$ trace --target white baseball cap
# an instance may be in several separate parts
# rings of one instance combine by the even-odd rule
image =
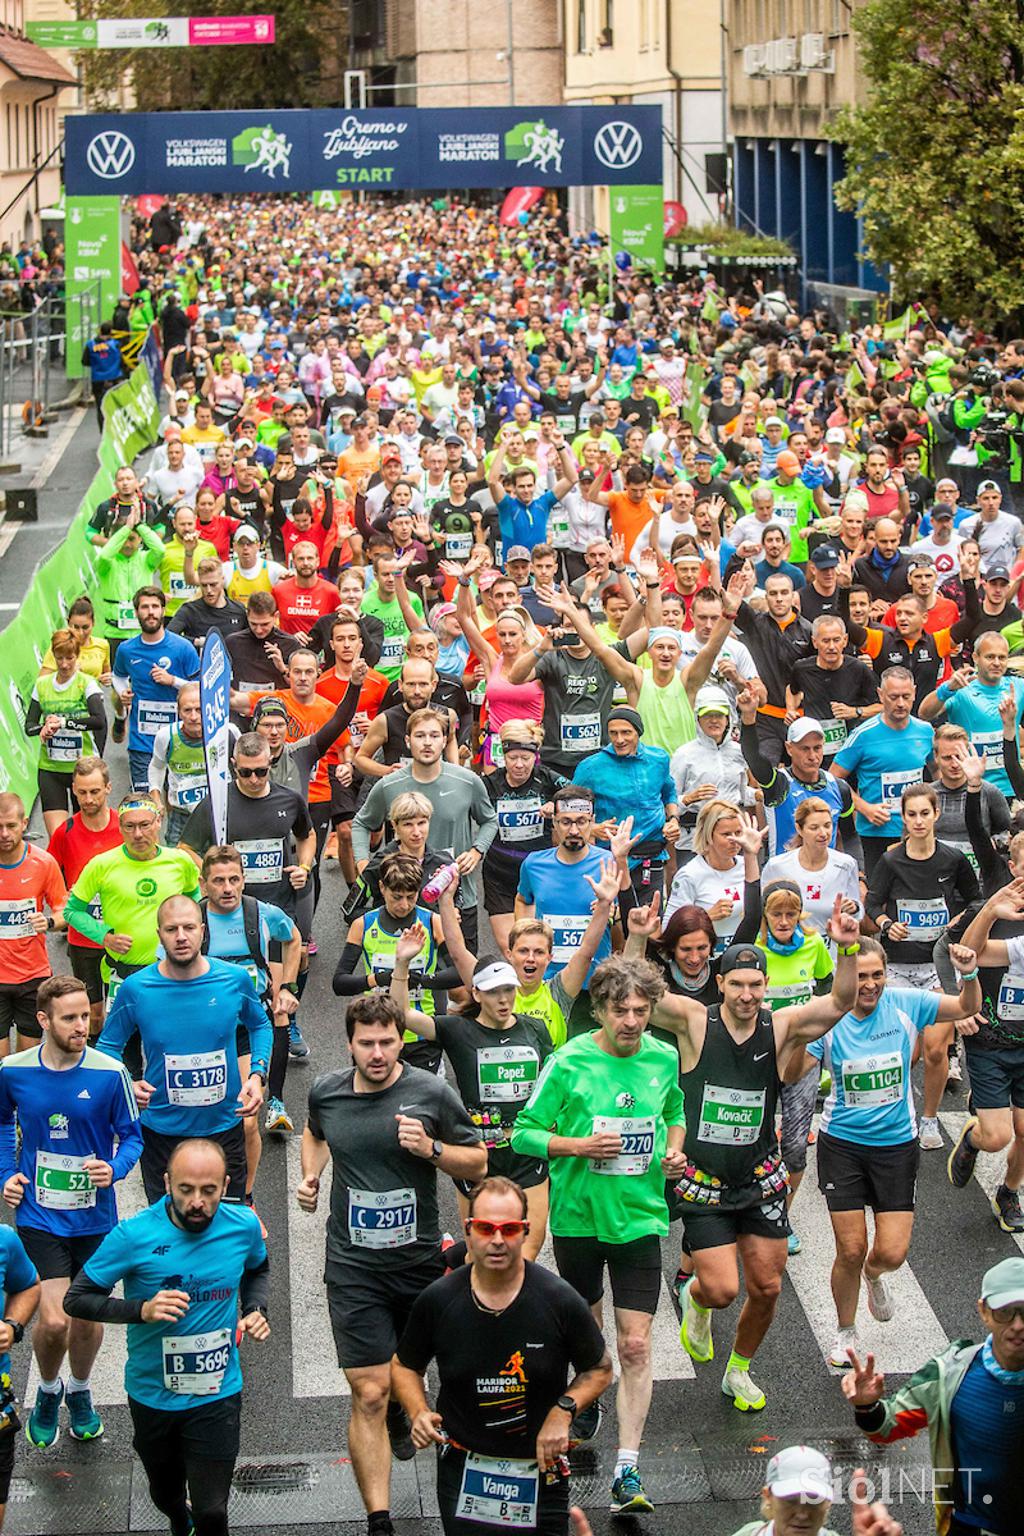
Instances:
[[[799,743],[812,734],[824,735],[823,726],[815,718],[804,716],[795,720],[789,725],[786,735],[786,743]]]
[[[766,1481],[770,1492],[777,1498],[798,1498],[811,1502],[831,1501],[833,1495],[831,1466],[826,1457],[811,1447],[800,1445],[783,1449],[773,1457],[768,1465]]]

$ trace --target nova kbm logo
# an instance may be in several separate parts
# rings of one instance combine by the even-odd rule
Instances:
[[[290,176],[290,158],[292,147],[285,134],[276,132],[268,125],[246,129],[232,140],[232,164],[243,166],[245,171],[262,170],[270,180],[274,180],[279,169],[283,171],[284,179]]]
[[[640,157],[643,147],[643,137],[632,124],[621,120],[616,120],[605,124],[598,130],[594,140],[594,154],[601,164],[612,170],[624,170],[633,165]]]
[[[517,167],[533,166],[541,173],[562,173],[562,153],[565,143],[564,138],[554,129],[550,128],[542,120],[519,123],[505,134],[505,155],[514,160]]]
[[[120,130],[104,130],[93,137],[86,150],[86,159],[89,167],[97,177],[107,180],[120,179],[134,166],[136,155],[134,143]]]

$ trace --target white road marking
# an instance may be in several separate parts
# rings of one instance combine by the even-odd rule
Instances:
[[[324,1282],[325,1231],[330,1202],[330,1173],[325,1170],[318,1209],[314,1216],[299,1210],[294,1192],[301,1178],[301,1137],[289,1137],[287,1152],[288,1178],[287,1184],[288,1258],[291,1333],[292,1393],[295,1398],[349,1396],[350,1390],[344,1374],[338,1366],[330,1324]]]

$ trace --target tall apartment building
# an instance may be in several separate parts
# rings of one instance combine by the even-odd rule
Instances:
[[[719,220],[724,206],[726,178],[722,37],[719,6],[714,0],[559,0],[563,7],[566,103],[656,105],[662,108],[664,135],[664,197],[682,203],[692,225]],[[576,227],[606,227],[606,201],[602,189],[576,189],[570,200],[570,218]]]
[[[733,157],[733,201],[736,223],[749,230],[788,240],[798,255],[806,285],[826,294],[831,287],[877,291],[887,285],[884,278],[861,254],[861,230],[855,214],[835,208],[833,189],[844,173],[843,148],[826,138],[826,129],[840,107],[859,103],[865,90],[850,22],[857,0],[726,0],[728,115]]]

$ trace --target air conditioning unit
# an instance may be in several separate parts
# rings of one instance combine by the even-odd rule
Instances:
[[[803,69],[820,73],[835,74],[835,52],[825,48],[825,38],[823,34],[807,33],[802,35],[800,42],[800,62]]]
[[[782,74],[795,72],[798,67],[798,50],[796,38],[787,38],[772,39],[766,46],[766,71],[771,74]]]
[[[743,70],[745,75],[749,77],[759,77],[765,73],[765,46],[761,44],[748,44],[743,47]]]

